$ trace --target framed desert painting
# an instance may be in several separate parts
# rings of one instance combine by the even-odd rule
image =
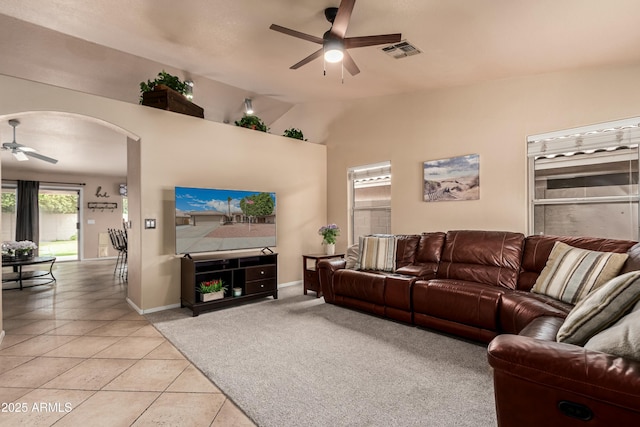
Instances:
[[[470,200],[475,200],[479,199],[479,155],[474,154],[445,159],[425,161],[423,165],[423,201],[428,202]]]

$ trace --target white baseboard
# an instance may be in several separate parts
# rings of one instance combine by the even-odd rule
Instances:
[[[143,310],[138,307],[134,302],[127,297],[126,300],[126,301],[137,313],[141,315],[144,314]]]
[[[149,309],[143,310],[143,314],[147,314],[155,312],[162,311],[170,309],[178,308],[182,307],[180,303],[176,303],[178,304],[173,304],[165,306],[157,307],[156,307]]]
[[[139,314],[142,315],[160,311],[176,308],[180,308],[181,304],[180,303],[168,305],[166,306],[156,307],[149,309],[144,310],[140,308],[132,301],[128,298],[126,298],[127,303]]]
[[[282,283],[278,285],[278,289],[291,286],[300,285],[303,283],[302,280],[297,280],[299,281],[294,281],[290,282]]]
[[[166,305],[168,306],[162,306],[144,310],[140,309],[135,303],[128,298],[126,298],[127,303],[139,314],[142,315],[165,310],[176,308],[181,308],[181,303]],[[290,282],[282,283],[278,285],[278,289],[285,288],[285,287],[294,286],[302,284],[302,280],[297,280],[299,281],[294,281]]]

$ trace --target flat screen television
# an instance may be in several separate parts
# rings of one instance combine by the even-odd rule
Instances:
[[[175,187],[175,200],[176,254],[186,254],[204,252],[227,251],[243,249],[257,249],[268,248],[276,245],[276,193],[266,192],[203,188]]]

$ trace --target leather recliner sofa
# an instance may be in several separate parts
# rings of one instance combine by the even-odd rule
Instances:
[[[531,291],[557,240],[577,248],[606,252],[628,253],[629,257],[620,273],[640,269],[640,250],[634,241],[597,238],[559,236],[525,236],[521,233],[471,230],[458,230],[445,233],[440,232],[398,236],[396,272],[388,273],[344,269],[346,260],[323,260],[318,265],[320,281],[326,302],[360,310],[419,326],[437,330],[490,344],[488,350],[489,362],[493,368],[498,422],[499,426],[559,425],[611,425],[612,420],[621,420],[621,426],[632,420],[640,426],[640,363],[613,355],[590,351],[578,346],[555,342],[556,334],[573,305]]]

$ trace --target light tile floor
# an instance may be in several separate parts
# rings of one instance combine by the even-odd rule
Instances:
[[[54,270],[57,281],[55,286],[47,285],[15,290],[2,290],[2,299],[5,336],[0,346],[0,425],[5,426],[228,426],[254,426],[253,422],[222,393],[142,316],[138,314],[125,301],[127,286],[113,272],[114,260],[57,263]],[[3,284],[5,289],[16,284]]]

